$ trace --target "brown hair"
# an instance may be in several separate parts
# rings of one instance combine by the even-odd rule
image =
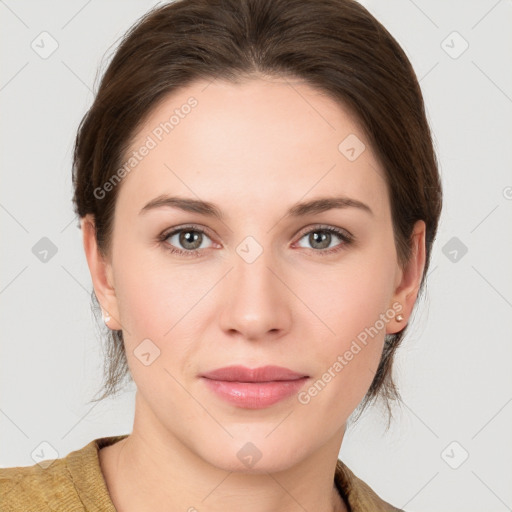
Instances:
[[[411,236],[414,222],[422,218],[426,224],[426,264],[421,283],[422,290],[441,211],[442,193],[437,163],[420,88],[413,69],[403,50],[390,34],[363,6],[353,0],[179,0],[150,10],[125,35],[104,75],[92,106],[81,122],[75,142],[73,172],[75,211],[80,218],[90,213],[94,216],[98,248],[104,256],[109,255],[115,202],[120,187],[115,187],[99,200],[94,191],[110,180],[122,164],[123,158],[138,127],[164,96],[199,79],[221,79],[239,83],[241,79],[264,76],[297,78],[332,97],[356,115],[386,174],[398,260],[403,265],[411,256]],[[360,410],[380,395],[384,398],[389,411],[389,400],[399,398],[391,373],[394,354],[404,335],[405,329],[386,337],[382,357],[374,379],[360,406]],[[124,348],[122,331],[110,331],[105,362],[103,394],[97,401],[115,393],[129,371]],[[93,289],[92,297],[96,314],[100,308]]]

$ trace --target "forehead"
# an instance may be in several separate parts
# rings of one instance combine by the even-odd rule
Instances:
[[[163,193],[184,195],[222,203],[227,207],[242,208],[250,205],[266,208],[296,201],[317,195],[340,194],[353,196],[362,201],[372,203],[372,209],[379,211],[387,206],[384,174],[356,118],[339,102],[301,82],[282,79],[256,79],[237,84],[221,81],[198,81],[163,98],[151,112],[135,135],[123,162],[126,170],[118,200],[123,206],[140,209],[149,200]]]

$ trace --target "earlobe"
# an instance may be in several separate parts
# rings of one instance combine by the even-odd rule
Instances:
[[[83,243],[85,253],[93,284],[94,290],[102,309],[102,316],[105,323],[111,330],[121,330],[117,301],[113,285],[112,268],[110,262],[106,261],[98,249],[96,237],[94,218],[91,214],[87,214],[80,222],[82,231]]]
[[[426,258],[425,243],[426,226],[424,220],[418,220],[414,226],[410,241],[411,245],[411,255],[409,260],[400,273],[400,277],[394,292],[392,299],[392,304],[397,302],[401,304],[402,308],[393,321],[389,323],[386,332],[388,334],[396,333],[404,328],[409,319],[416,301],[424,270]]]

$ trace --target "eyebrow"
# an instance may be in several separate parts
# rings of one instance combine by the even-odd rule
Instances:
[[[294,205],[286,212],[285,217],[299,217],[311,214],[318,214],[333,209],[357,208],[368,213],[373,216],[374,214],[370,207],[366,204],[358,200],[346,197],[327,197],[315,199],[307,202],[298,203]],[[167,207],[180,209],[187,212],[197,213],[203,215],[223,220],[224,216],[222,212],[215,204],[205,201],[166,195],[160,195],[146,204],[139,213],[139,215],[158,208]]]

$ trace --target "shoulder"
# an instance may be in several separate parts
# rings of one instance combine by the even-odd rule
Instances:
[[[355,475],[342,461],[338,459],[335,472],[335,482],[340,492],[349,503],[352,512],[363,512],[371,510],[373,512],[406,512],[401,509],[395,507],[378,496],[376,492],[366,483]]]
[[[2,512],[42,511],[59,509],[59,503],[66,502],[70,504],[77,502],[78,496],[72,482],[63,459],[56,459],[48,466],[37,464],[25,467],[0,468],[0,500],[2,504]],[[70,512],[74,510],[83,510],[70,508]]]
[[[79,449],[70,453],[66,457],[46,460],[31,466],[23,466],[0,468],[0,508],[2,512],[81,512],[85,510],[109,510],[110,500],[98,460],[98,451],[102,447],[113,443],[126,436],[113,436],[96,439]]]

